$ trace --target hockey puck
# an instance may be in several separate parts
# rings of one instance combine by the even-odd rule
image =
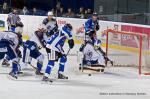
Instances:
[[[88,74],[88,76],[91,76],[91,74]]]

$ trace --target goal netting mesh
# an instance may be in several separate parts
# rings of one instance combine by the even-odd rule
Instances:
[[[150,43],[149,45],[150,39],[149,41],[149,36],[143,33],[128,32],[120,31],[119,31],[108,29],[106,32],[106,52],[109,58],[110,57],[114,62],[114,66],[125,67],[133,67],[138,68],[138,70],[139,74],[143,74],[150,75]]]

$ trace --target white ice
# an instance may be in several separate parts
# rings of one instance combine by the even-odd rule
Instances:
[[[26,67],[27,68],[23,70],[24,74],[19,76],[19,77],[18,81],[16,81],[8,79],[8,73],[10,72],[11,68],[0,67],[0,99],[150,99],[150,76],[148,76],[138,75],[138,70],[134,68],[124,67],[110,67],[106,68],[105,73],[92,74],[92,76],[88,76],[88,74],[84,74],[78,71],[77,57],[76,56],[72,56],[68,55],[68,61],[66,65],[65,74],[69,76],[69,80],[57,80],[52,84],[44,84],[40,81],[42,77],[35,76],[34,71],[30,66]],[[50,77],[54,78],[56,77],[58,65],[53,69],[52,76]],[[109,93],[122,93],[122,95],[109,95]],[[47,62],[45,59],[43,71],[43,73]],[[135,95],[129,95],[128,95],[124,93],[131,93]],[[138,95],[134,93],[143,93],[143,95]],[[32,65],[36,64],[34,60],[33,61]],[[103,96],[102,93],[106,93]]]

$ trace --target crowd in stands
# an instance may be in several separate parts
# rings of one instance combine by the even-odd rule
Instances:
[[[83,18],[81,19],[85,18],[89,18],[93,12],[90,8],[85,9],[84,7],[80,7],[78,12],[75,13],[72,8],[69,8],[65,11],[63,7],[62,7],[60,3],[57,4],[55,9],[51,9],[51,10],[54,14],[55,16],[60,17],[76,18]],[[32,9],[28,9],[27,6],[25,6],[21,9],[18,9],[18,14],[23,15],[35,15],[44,16],[46,15],[48,11],[39,10],[38,8],[34,7]],[[2,6],[1,7],[0,13],[5,14],[7,14],[11,12],[13,8],[10,8],[7,3],[8,2],[4,2]]]

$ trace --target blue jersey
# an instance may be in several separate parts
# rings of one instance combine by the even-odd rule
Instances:
[[[72,39],[73,35],[72,36],[72,32],[70,32],[67,28],[63,27],[62,30],[57,33],[56,33],[53,35],[48,39],[46,47],[52,50],[59,52],[64,53],[63,47],[66,40],[67,38],[68,40]]]
[[[99,25],[97,19],[95,22],[91,19],[93,18],[91,18],[89,19],[85,22],[85,32],[87,33],[89,31],[95,31],[95,29],[98,30],[99,28],[98,29]]]

